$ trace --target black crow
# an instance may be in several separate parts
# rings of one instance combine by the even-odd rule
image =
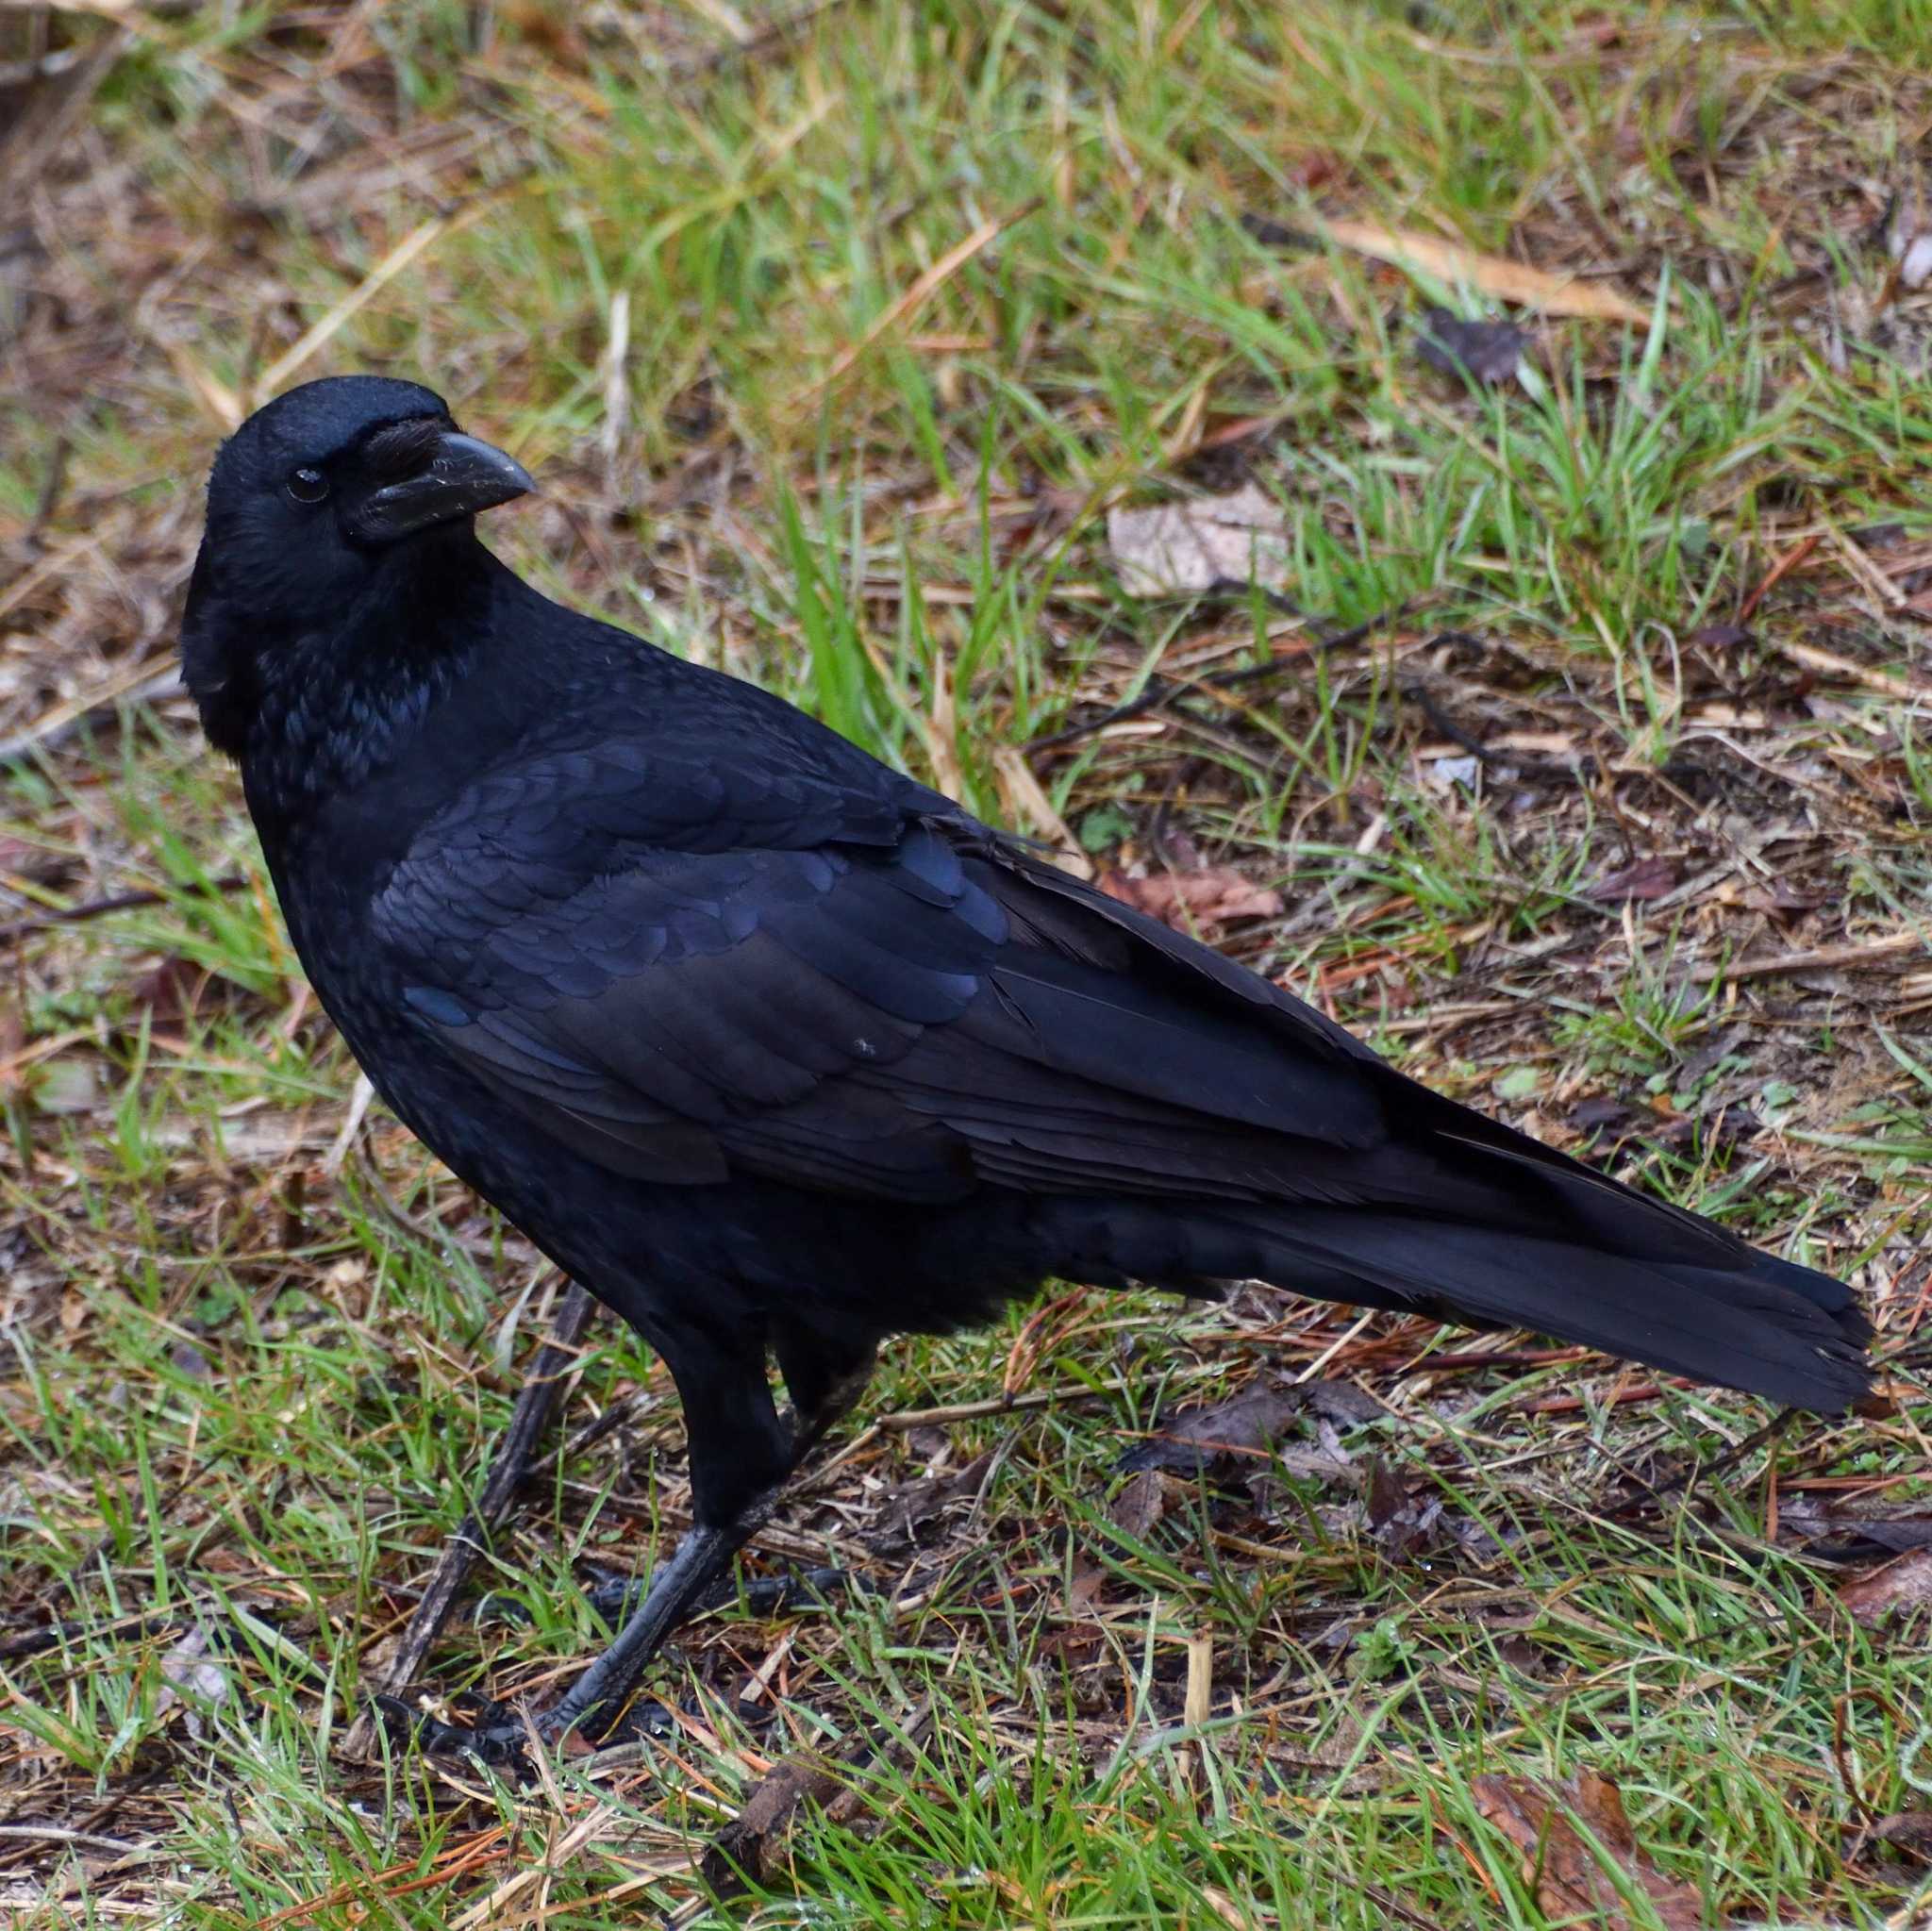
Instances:
[[[1342,1303],[1541,1331],[1672,1372],[1830,1412],[1867,1390],[1866,1327],[1846,1287],[1615,1182],[1412,1082],[1281,989],[1066,874],[774,696],[545,599],[476,541],[473,516],[533,487],[511,458],[458,431],[435,393],[403,381],[349,376],[304,385],[254,414],[217,455],[183,628],[184,671],[212,743],[235,757],[292,940],[318,994],[381,1095],[447,1165],[641,1334],[669,1366],[685,1406],[695,1523],[614,1644],[547,1715],[552,1735],[619,1704],[663,1637],[768,1512],[787,1475],[858,1392],[882,1337],[978,1323],[1048,1277],[1203,1294],[1247,1277]],[[775,1357],[794,1419],[775,1410],[766,1358]]]

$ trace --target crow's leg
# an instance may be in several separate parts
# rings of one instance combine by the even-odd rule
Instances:
[[[874,1351],[871,1345],[841,1345],[790,1323],[776,1326],[772,1343],[796,1418],[794,1467],[857,1403],[874,1372]]]
[[[791,1474],[857,1400],[870,1375],[873,1353],[836,1352],[789,1329],[774,1341],[797,1420],[789,1431],[776,1416],[761,1358],[752,1361],[709,1354],[699,1363],[682,1359],[670,1363],[685,1405],[696,1524],[652,1577],[646,1596],[611,1645],[539,1722],[546,1737],[558,1738],[580,1724],[603,1728],[627,1699],[668,1634],[691,1612],[704,1593],[724,1574],[738,1550],[771,1517]]]
[[[840,1354],[788,1336],[778,1350],[798,1419],[791,1428],[778,1419],[761,1353],[691,1344],[686,1336],[675,1350],[658,1344],[678,1388],[685,1411],[695,1524],[654,1573],[642,1601],[608,1649],[595,1659],[559,1701],[533,1718],[539,1736],[556,1741],[575,1729],[600,1736],[619,1715],[667,1636],[690,1615],[747,1540],[772,1515],[790,1475],[858,1398],[870,1370],[872,1354]],[[425,1720],[411,1725],[421,1744],[433,1751],[473,1754],[486,1761],[508,1763],[520,1758],[528,1732],[521,1719],[509,1714],[470,1729]]]
[[[572,1282],[555,1311],[551,1333],[537,1352],[473,1511],[446,1543],[375,1698],[376,1711],[404,1711],[399,1702],[441,1634],[476,1557],[505,1518],[530,1471],[535,1452],[579,1352],[578,1341],[599,1306],[585,1289]],[[356,1758],[367,1754],[372,1715],[365,1711],[357,1721],[343,1745],[345,1755]]]

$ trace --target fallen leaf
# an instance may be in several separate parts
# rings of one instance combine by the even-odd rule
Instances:
[[[1922,1863],[1932,1863],[1932,1811],[1908,1811],[1886,1816],[1870,1824],[1862,1835],[1869,1840],[1883,1842]]]
[[[1466,284],[1486,296],[1539,309],[1546,314],[1648,325],[1650,313],[1606,285],[1487,255],[1434,235],[1346,220],[1329,220],[1310,215],[1309,225],[1340,246],[1401,268],[1418,270],[1446,284]]]
[[[1373,1538],[1388,1556],[1397,1560],[1411,1559],[1439,1544],[1444,1533],[1444,1506],[1441,1496],[1423,1486],[1412,1490],[1379,1457],[1371,1463],[1366,1499],[1367,1521]]]
[[[1198,1895],[1220,1922],[1230,1927],[1230,1931],[1253,1931],[1263,1921],[1257,1913],[1253,1899],[1245,1896],[1239,1903],[1226,1893],[1212,1887],[1201,1886]]]
[[[170,955],[134,983],[128,996],[135,1008],[149,1013],[155,1025],[164,1030],[175,1029],[194,1018],[215,986],[214,974],[178,955]]]
[[[499,16],[508,31],[504,37],[520,39],[538,57],[575,74],[587,73],[590,65],[589,47],[568,9],[543,4],[540,0],[509,0]]]
[[[1474,755],[1436,758],[1425,764],[1423,774],[1425,781],[1440,789],[1448,789],[1457,785],[1474,788],[1481,769],[1481,760]]]
[[[1642,1891],[1666,1931],[1700,1931],[1707,1922],[1702,1896],[1697,1888],[1665,1876],[1637,1848],[1617,1786],[1607,1778],[1586,1773],[1568,1781],[1554,1793],[1525,1778],[1488,1775],[1473,1778],[1470,1788],[1479,1812],[1524,1854],[1524,1873],[1543,1912],[1556,1921],[1586,1920],[1601,1931],[1629,1931],[1632,1922],[1618,1887],[1603,1865],[1605,1855],[1616,1861],[1627,1887]],[[1580,1823],[1602,1846],[1596,1849],[1578,1832]]]
[[[1914,1512],[1893,1515],[1862,1515],[1853,1512],[1836,1512],[1822,1508],[1808,1496],[1799,1495],[1786,1501],[1779,1514],[1780,1533],[1800,1542],[1807,1555],[1830,1562],[1869,1564],[1883,1561],[1913,1550],[1932,1548],[1932,1514]]]
[[[51,884],[62,881],[76,869],[76,860],[68,855],[11,835],[0,834],[0,874],[40,884]]]
[[[1593,1096],[1578,1103],[1569,1113],[1568,1122],[1573,1130],[1582,1133],[1609,1128],[1621,1128],[1636,1118],[1638,1109],[1626,1102],[1607,1096]]]
[[[1289,580],[1291,554],[1283,510],[1252,481],[1228,495],[1191,499],[1145,508],[1113,508],[1108,515],[1108,541],[1124,591],[1131,596],[1156,596],[1205,591],[1222,585],[1252,583],[1278,589]]]
[[[1278,916],[1284,908],[1280,892],[1257,884],[1231,866],[1210,865],[1190,872],[1160,872],[1139,877],[1108,873],[1100,882],[1109,893],[1147,914],[1177,926],[1220,924],[1234,919]]]
[[[102,1101],[102,1085],[98,1066],[91,1059],[69,1056],[42,1062],[32,1081],[34,1105],[41,1112],[60,1116],[84,1114],[94,1109]]]
[[[1622,900],[1653,901],[1665,897],[1679,883],[1680,868],[1677,859],[1653,854],[1608,874],[1588,889],[1585,897],[1599,902]]]
[[[908,1551],[919,1544],[924,1531],[956,1503],[976,1496],[994,1457],[991,1449],[958,1469],[914,1478],[890,1491],[883,1500],[880,1527],[867,1540],[875,1552]]]
[[[1481,382],[1499,384],[1514,379],[1529,341],[1526,333],[1506,321],[1467,321],[1443,308],[1427,309],[1417,341],[1417,355],[1425,364],[1447,375],[1465,375]]]
[[[1084,1613],[1097,1602],[1106,1578],[1105,1571],[1087,1557],[1081,1556],[1076,1560],[1067,1593],[1066,1606],[1070,1613]]]
[[[1293,1388],[1252,1387],[1224,1402],[1181,1411],[1158,1421],[1156,1437],[1124,1456],[1117,1466],[1124,1473],[1161,1470],[1195,1475],[1234,1464],[1252,1467],[1306,1406],[1302,1393]]]
[[[186,1632],[161,1658],[160,1670],[164,1682],[156,1698],[154,1712],[158,1718],[185,1697],[191,1701],[186,1716],[186,1725],[192,1738],[198,1741],[204,1733],[202,1707],[219,1705],[227,1697],[228,1676],[224,1669],[204,1656],[209,1641],[206,1631],[198,1628]]]
[[[1124,1534],[1136,1540],[1142,1540],[1158,1524],[1165,1511],[1166,1495],[1164,1477],[1156,1468],[1146,1468],[1133,1475],[1108,1506],[1108,1520]]]
[[[1881,1625],[1894,1614],[1932,1608],[1932,1548],[1920,1547],[1843,1583],[1838,1590],[1839,1602],[1856,1621],[1868,1627]]]
[[[808,1752],[776,1763],[756,1785],[738,1816],[723,1828],[702,1860],[703,1876],[714,1889],[727,1895],[763,1879],[802,1807],[822,1808],[844,1787],[840,1766],[821,1753]]]
[[[1932,279],[1932,234],[1922,233],[1912,237],[1905,245],[1899,255],[1897,264],[1897,277],[1900,286],[1908,291],[1917,291]]]
[[[1741,902],[1749,908],[1775,916],[1817,909],[1835,901],[1836,894],[1827,889],[1804,890],[1780,877],[1774,877],[1767,887],[1749,890],[1742,893]]]
[[[170,1349],[170,1360],[178,1371],[191,1379],[206,1381],[212,1378],[213,1369],[207,1357],[192,1341],[180,1340]]]
[[[1083,880],[1091,880],[1096,872],[1092,861],[1053,804],[1019,746],[996,745],[992,753],[996,778],[1008,819],[1029,825],[1034,832],[1049,841],[1054,848],[1045,855],[1051,863]]]
[[[724,1827],[704,1855],[700,1869],[705,1879],[721,1896],[733,1896],[773,1873],[786,1839],[802,1808],[821,1809],[835,1823],[850,1823],[862,1810],[867,1787],[866,1769],[880,1761],[906,1762],[917,1754],[933,1724],[932,1704],[927,1698],[897,1728],[875,1734],[860,1732],[847,1739],[834,1754],[807,1750],[775,1764],[754,1789],[738,1816]]]
[[[1732,650],[1755,644],[1757,635],[1750,629],[1740,624],[1719,623],[1702,626],[1691,632],[1686,641],[1712,649]]]
[[[1323,1419],[1344,1425],[1357,1424],[1388,1417],[1393,1412],[1375,1396],[1350,1381],[1340,1379],[1323,1379],[1296,1385],[1310,1410]]]

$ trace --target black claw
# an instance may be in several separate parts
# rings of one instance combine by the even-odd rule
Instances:
[[[389,1695],[376,1695],[373,1704],[389,1735],[399,1744],[429,1755],[468,1757],[487,1767],[513,1772],[518,1782],[528,1782],[534,1773],[527,1753],[528,1734],[513,1709],[500,1703],[484,1703],[474,1723],[450,1723]]]
[[[753,1616],[765,1617],[803,1608],[827,1606],[836,1593],[863,1587],[846,1572],[833,1567],[818,1567],[808,1571],[726,1582],[702,1593],[691,1605],[691,1615],[741,1605]],[[591,1607],[613,1628],[621,1627],[644,1601],[649,1585],[640,1578],[625,1576],[602,1578],[584,1589],[584,1598]]]
[[[601,1749],[637,1741],[661,1741],[677,1735],[678,1727],[675,1712],[657,1698],[636,1698],[626,1707],[611,1715],[608,1724],[600,1721],[604,1713],[593,1709],[576,1726],[577,1733],[594,1740]]]

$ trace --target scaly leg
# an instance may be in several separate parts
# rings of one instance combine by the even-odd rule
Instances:
[[[657,1568],[644,1600],[613,1641],[561,1699],[538,1720],[540,1731],[548,1739],[558,1739],[590,1718],[596,1731],[623,1706],[669,1633],[687,1618],[701,1596],[724,1575],[735,1555],[774,1512],[791,1475],[857,1401],[871,1373],[872,1355],[828,1367],[822,1354],[808,1358],[791,1342],[780,1341],[780,1365],[798,1407],[798,1421],[784,1447],[778,1477],[746,1496],[740,1490],[725,1521],[708,1520],[707,1500],[718,1498],[716,1486],[703,1480],[703,1444],[708,1445],[716,1423],[710,1411],[688,1409],[698,1524],[682,1539],[670,1560]],[[730,1405],[741,1426],[748,1400],[741,1388]],[[758,1388],[766,1413],[771,1413],[769,1391],[759,1375]]]
[[[617,1718],[667,1637],[728,1569],[733,1557],[775,1508],[790,1476],[858,1397],[869,1373],[872,1357],[836,1359],[789,1339],[779,1347],[780,1362],[798,1406],[798,1422],[789,1431],[777,1417],[760,1357],[686,1349],[666,1357],[684,1401],[696,1524],[653,1574],[645,1598],[613,1640],[558,1702],[534,1718],[540,1736],[554,1741],[579,1728],[595,1737]],[[444,1724],[422,1724],[417,1733],[427,1749],[473,1753],[487,1761],[508,1761],[520,1755],[527,1734],[518,1722],[499,1722],[466,1730]]]

